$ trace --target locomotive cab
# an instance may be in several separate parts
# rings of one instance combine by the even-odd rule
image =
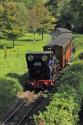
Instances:
[[[27,85],[29,85],[29,84],[33,86],[35,88],[42,88],[43,86],[47,86],[52,85],[52,83],[51,70],[49,65],[51,58],[51,52],[49,51],[45,51],[47,52],[31,52],[26,54],[26,58],[28,71]]]

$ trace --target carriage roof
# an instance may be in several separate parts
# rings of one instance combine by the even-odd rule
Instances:
[[[64,47],[66,45],[71,41],[72,37],[72,32],[66,29],[62,28],[57,28],[57,29],[52,35],[56,38],[52,38],[51,40],[46,46],[49,47],[55,46],[55,45]],[[45,46],[44,46],[44,47],[45,47]]]

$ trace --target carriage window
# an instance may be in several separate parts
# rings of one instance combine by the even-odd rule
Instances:
[[[32,65],[37,66],[42,66],[42,63],[40,62],[36,62]]]

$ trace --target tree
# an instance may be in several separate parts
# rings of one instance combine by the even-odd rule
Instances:
[[[39,25],[40,24],[38,28],[40,31],[42,35],[42,41],[43,39],[43,33],[54,29],[54,23],[56,22],[55,19],[51,14],[48,9],[43,2],[39,2],[36,6],[37,10],[37,16],[39,21]]]
[[[4,8],[3,7],[1,3],[0,5],[0,39],[2,36],[2,32],[4,27],[3,22],[2,16]]]
[[[34,36],[34,40],[36,43],[35,38],[35,34],[39,25],[39,21],[37,17],[37,12],[35,7],[34,7],[30,9],[29,9],[28,13],[29,17],[28,16],[29,27],[29,31],[32,32],[33,32]]]
[[[46,5],[49,9],[54,17],[55,15],[56,17],[56,12],[57,8],[58,0],[48,0],[46,3]]]
[[[73,26],[72,21],[73,16],[72,13],[73,11],[70,4],[70,0],[64,1],[66,0],[61,0],[63,1],[59,1],[57,4],[57,11],[56,15],[58,19],[58,24],[56,25],[67,28],[71,30],[72,28],[72,24]]]
[[[81,0],[77,1],[79,0],[71,0],[70,2],[72,10],[73,10],[73,16],[72,20],[74,27],[73,26],[74,31],[82,32],[83,34],[83,1]]]
[[[83,8],[83,1],[81,0],[48,0],[47,4],[49,7],[49,9],[52,13],[57,19],[57,26],[65,27],[69,29],[71,29],[75,31],[79,31],[83,32],[83,10],[82,12]]]
[[[32,32],[33,30],[35,34],[37,32],[35,31],[40,31],[42,34],[42,40],[43,38],[43,33],[54,28],[53,22],[55,21],[55,18],[52,16],[47,7],[46,8],[44,3],[40,1],[40,2],[37,3],[33,8],[29,10],[29,26],[32,30]]]
[[[12,3],[2,3],[4,9],[3,10],[2,17],[1,18],[3,22],[3,27],[4,25],[3,31],[2,31],[5,37],[13,41],[13,48],[14,46],[14,42],[17,37],[22,34],[25,29],[25,27],[26,27],[28,23],[27,24],[28,21],[27,16],[26,9],[23,3],[16,3],[10,2]]]

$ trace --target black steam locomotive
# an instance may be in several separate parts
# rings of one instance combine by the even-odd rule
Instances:
[[[47,44],[47,45],[43,47],[43,52],[30,52],[26,53],[26,58],[28,70],[28,75],[27,79],[26,84],[28,87],[37,88],[46,88],[54,84],[56,80],[60,75],[61,70],[67,65],[70,59],[72,48],[71,39],[72,41],[72,32],[66,29],[62,28],[57,28],[55,32],[54,31],[53,36],[51,42]]]

